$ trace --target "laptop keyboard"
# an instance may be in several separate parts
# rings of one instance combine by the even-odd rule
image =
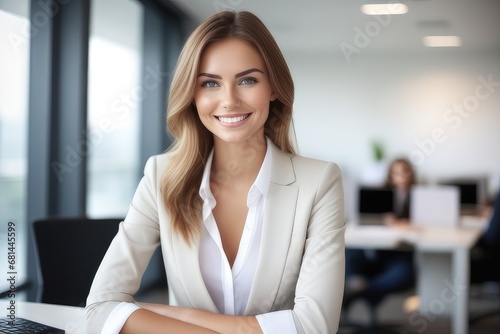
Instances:
[[[0,333],[3,334],[61,334],[65,333],[65,331],[33,321],[21,318],[16,318],[14,325],[11,325],[11,320],[3,317],[0,321]]]

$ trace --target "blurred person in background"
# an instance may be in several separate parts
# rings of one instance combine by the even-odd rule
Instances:
[[[382,301],[385,296],[391,293],[407,290],[415,284],[415,274],[412,251],[346,249],[346,282],[344,300],[344,309],[348,308],[351,302],[361,296],[370,303],[375,305]],[[411,223],[409,218],[410,210],[410,198],[411,188],[416,182],[415,170],[406,158],[399,158],[392,161],[388,169],[386,180],[386,186],[394,191],[394,200],[393,211],[384,215],[383,224],[397,228],[411,228]]]

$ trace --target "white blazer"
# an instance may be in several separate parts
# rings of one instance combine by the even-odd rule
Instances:
[[[344,249],[344,207],[341,171],[336,164],[287,154],[271,143],[273,158],[272,174],[267,200],[262,233],[261,252],[245,315],[255,315],[275,311],[291,309],[299,333],[318,334],[329,334],[337,332],[339,322],[344,283],[345,254]],[[155,249],[161,244],[168,285],[170,304],[218,312],[201,275],[199,261],[199,243],[188,246],[180,235],[172,232],[168,215],[165,209],[160,189],[160,181],[164,170],[169,161],[169,153],[150,157],[146,165],[144,175],[138,186],[128,213],[106,254],[95,277],[87,302],[87,333],[99,333],[113,308],[122,301],[134,302],[133,296],[140,286],[141,278]]]

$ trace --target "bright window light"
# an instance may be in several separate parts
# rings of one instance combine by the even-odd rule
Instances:
[[[366,4],[361,6],[361,10],[364,14],[369,15],[393,15],[404,14],[408,12],[408,8],[405,4],[397,3],[391,3],[387,4]]]
[[[16,225],[16,259],[17,281],[22,282],[26,279],[28,234],[29,224],[27,220],[27,212],[28,144],[28,116],[29,100],[30,32],[37,28],[31,27],[29,18],[30,6],[30,0],[20,1],[0,1],[0,78],[0,141],[0,268],[7,268],[7,255],[4,251],[11,240],[7,238],[7,223],[13,221]],[[8,291],[8,284],[2,278],[0,285],[0,291]]]
[[[86,215],[92,218],[115,217],[125,217],[135,190],[140,173],[139,160],[139,151],[140,135],[139,131],[141,104],[145,96],[149,93],[141,81],[141,57],[143,7],[141,2],[133,0],[92,0],[90,26],[88,80],[88,143],[90,147],[87,170],[87,202]],[[114,8],[119,8],[119,14],[109,17]]]
[[[461,43],[461,38],[458,36],[425,36],[423,39],[423,44],[428,47],[456,47],[461,46],[462,42]]]

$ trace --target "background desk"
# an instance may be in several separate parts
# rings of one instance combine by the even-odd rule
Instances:
[[[469,219],[467,227],[459,227],[439,228],[425,227],[418,231],[397,229],[381,226],[360,226],[350,223],[346,230],[346,247],[351,248],[376,249],[395,249],[404,242],[414,245],[417,267],[417,292],[420,297],[420,310],[410,315],[408,321],[417,331],[424,331],[436,317],[450,315],[452,332],[456,334],[464,334],[468,332],[469,267],[469,251],[481,234],[484,228],[482,220],[478,220],[475,227]]]
[[[78,307],[57,305],[16,301],[16,316],[19,317],[35,321],[65,330],[67,334],[85,334],[85,312],[84,308]],[[0,302],[0,309],[5,313],[8,305],[10,301],[7,299],[2,299]],[[7,314],[2,314],[3,318]]]

